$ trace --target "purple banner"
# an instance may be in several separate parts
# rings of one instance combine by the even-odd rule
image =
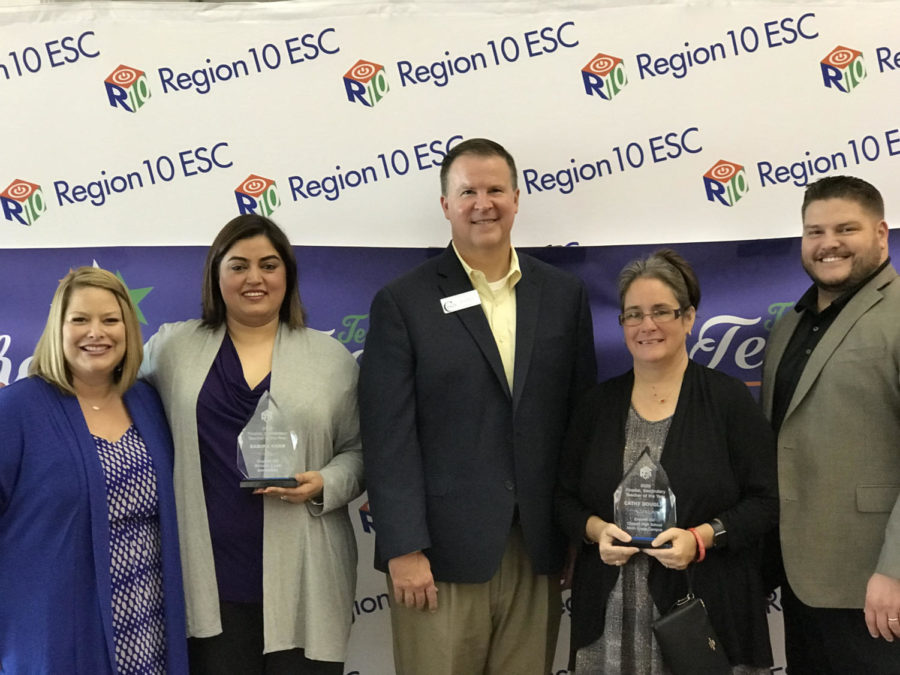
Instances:
[[[144,340],[153,334],[161,323],[199,316],[202,269],[206,251],[205,247],[119,247],[109,248],[26,249],[1,251],[0,257],[7,279],[0,315],[0,382],[7,383],[22,377],[45,320],[50,300],[58,282],[71,267],[96,264],[119,274],[131,291],[141,313]],[[679,244],[676,249],[694,265],[704,294],[688,347],[694,360],[737,376],[752,386],[758,385],[765,343],[773,322],[797,300],[810,283],[800,265],[799,238],[731,242]],[[297,247],[302,299],[308,310],[310,327],[330,333],[356,355],[364,348],[370,301],[376,291],[387,282],[435,254],[440,249],[392,249],[349,247]],[[591,300],[601,380],[628,369],[631,363],[616,318],[618,310],[614,278],[628,261],[653,251],[659,246],[628,245],[609,247],[548,247],[526,251],[585,279]],[[895,257],[900,251],[900,244],[891,246]]]

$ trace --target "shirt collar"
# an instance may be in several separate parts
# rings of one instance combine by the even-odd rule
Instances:
[[[499,281],[506,281],[510,288],[514,287],[522,277],[518,256],[514,247],[511,247],[510,262],[508,273]],[[474,285],[478,281],[483,281],[487,283],[484,273],[469,266],[460,254],[453,241],[451,244],[453,249],[467,276]]]

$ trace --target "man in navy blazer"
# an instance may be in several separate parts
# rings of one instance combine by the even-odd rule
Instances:
[[[376,530],[376,568],[389,573],[395,664],[400,675],[493,673],[546,675],[552,665],[561,610],[559,582],[566,546],[553,517],[552,497],[560,448],[574,401],[597,377],[591,317],[584,284],[567,273],[514,250],[509,239],[519,200],[514,160],[502,146],[485,139],[469,139],[450,149],[441,166],[441,206],[451,225],[452,243],[444,252],[384,287],[373,300],[359,386],[361,423],[369,499]]]

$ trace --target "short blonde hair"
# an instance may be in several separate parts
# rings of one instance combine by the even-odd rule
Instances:
[[[119,392],[123,393],[134,384],[143,358],[142,336],[134,305],[124,284],[112,273],[103,269],[85,266],[71,271],[61,280],[52,300],[46,324],[36,347],[29,370],[29,375],[39,377],[55,385],[63,391],[75,395],[75,391],[63,350],[62,331],[65,316],[72,293],[76,289],[91,287],[103,289],[113,293],[122,313],[126,337],[124,357],[113,373],[113,378]]]

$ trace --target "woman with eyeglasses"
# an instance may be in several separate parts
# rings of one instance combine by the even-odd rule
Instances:
[[[703,601],[735,674],[768,674],[772,660],[759,555],[762,536],[777,524],[777,494],[774,438],[770,427],[742,381],[690,361],[686,345],[700,300],[699,284],[691,266],[676,252],[666,249],[628,264],[617,278],[623,336],[634,363],[630,371],[594,387],[577,406],[561,460],[556,502],[561,525],[578,548],[573,582],[570,665],[576,673],[620,673],[655,675],[669,673],[652,631],[652,623],[688,592],[686,569],[691,566],[693,590]],[[614,524],[614,491],[644,450],[665,472],[676,501],[675,526],[664,530],[643,548],[634,547],[631,534]]]

